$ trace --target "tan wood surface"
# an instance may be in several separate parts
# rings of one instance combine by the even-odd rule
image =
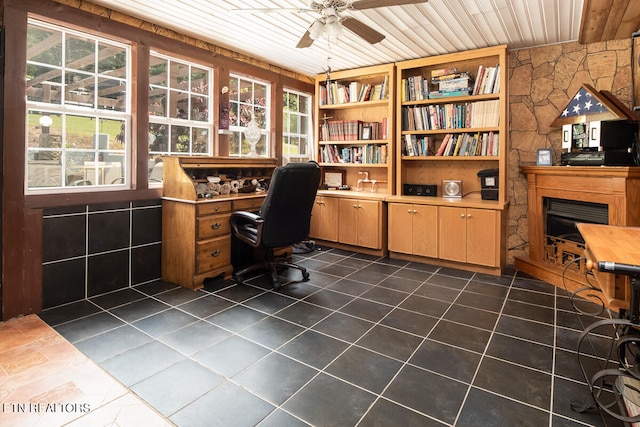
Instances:
[[[640,227],[629,227],[602,225],[598,224],[580,223],[578,228],[586,243],[586,247],[593,257],[593,262],[599,262],[603,261],[627,264],[640,266]]]
[[[338,242],[338,232],[339,210],[338,198],[317,196],[316,198],[312,212],[310,227],[310,237],[331,242]]]
[[[499,248],[496,244],[500,241],[498,237],[500,222],[499,213],[491,210],[475,209],[468,208],[466,213],[467,215],[467,262],[477,264],[492,266],[499,266]]]
[[[439,258],[463,263],[467,262],[466,256],[467,250],[467,229],[466,208],[443,207],[439,207],[439,249],[438,254]]]

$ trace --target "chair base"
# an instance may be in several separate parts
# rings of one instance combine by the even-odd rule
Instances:
[[[261,269],[265,269],[270,276],[271,282],[273,286],[273,290],[280,290],[280,284],[278,280],[277,267],[281,267],[294,268],[300,270],[302,274],[303,281],[309,281],[310,276],[306,268],[281,259],[269,259],[269,260],[253,264],[233,273],[234,280],[239,284],[244,284],[243,275],[249,272]]]

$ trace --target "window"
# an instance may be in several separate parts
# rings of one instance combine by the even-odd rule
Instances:
[[[211,68],[153,53],[150,57],[149,137],[150,180],[158,180],[161,176],[155,176],[153,169],[162,155],[210,155],[212,151],[212,118],[210,114],[212,110],[212,84],[213,72]]]
[[[27,102],[26,149],[27,193],[64,189],[68,192],[86,185],[97,186],[117,186],[124,187],[128,186],[127,171],[130,134],[130,49],[127,45],[30,19],[27,31],[26,98]]]
[[[311,150],[310,141],[312,141],[311,128],[311,96],[307,94],[292,91],[285,89],[283,97],[283,155],[285,162],[294,161],[309,161]]]
[[[230,105],[229,118],[230,124],[229,129],[232,133],[229,145],[229,155],[234,156],[263,157],[269,157],[269,134],[270,126],[269,122],[270,112],[270,85],[266,83],[239,76],[231,75],[230,80],[229,101]]]

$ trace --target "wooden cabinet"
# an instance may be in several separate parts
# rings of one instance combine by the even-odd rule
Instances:
[[[440,206],[439,211],[438,231],[439,235],[439,248],[438,255],[441,259],[493,267],[499,266],[500,259],[497,233],[499,232],[500,220],[499,214],[493,210]]]
[[[438,208],[435,206],[401,203],[391,203],[388,207],[388,249],[395,252],[414,255],[437,258],[438,254]]]
[[[326,73],[316,76],[316,92],[315,121],[317,149],[316,158],[322,169],[322,186],[318,193],[311,224],[311,236],[326,245],[378,255],[386,255],[386,211],[383,199],[394,192],[395,169],[395,63],[375,66],[331,73],[328,81]],[[341,184],[348,187],[347,192],[336,188]]]
[[[320,239],[325,241],[336,242],[338,241],[338,229],[339,209],[338,198],[318,196],[315,201],[312,212],[310,227],[310,237],[316,239]]]
[[[401,62],[396,64],[397,81],[396,94],[396,194],[385,199],[389,204],[389,244],[390,256],[429,261],[449,266],[500,275],[506,260],[506,229],[508,150],[508,55],[506,46],[492,47]],[[429,230],[429,235],[420,238],[438,239],[429,252],[417,251],[415,235],[410,244],[406,241],[409,220],[414,233],[418,230]],[[405,190],[406,184],[433,185],[437,188],[435,197],[415,196]],[[445,197],[443,181],[461,181],[461,197]],[[484,184],[492,183],[491,192],[482,187],[483,181],[478,174],[487,170],[491,180],[485,180]],[[418,215],[419,209],[415,207],[431,206],[431,215]],[[485,80],[484,76],[491,76],[491,80]]]
[[[378,249],[382,247],[381,234],[382,202],[378,201],[355,199],[339,199],[339,212],[340,216],[338,224],[339,234],[339,242],[345,244],[368,248]]]
[[[193,289],[201,288],[205,279],[220,276],[230,278],[233,270],[232,259],[231,230],[229,220],[232,212],[238,210],[254,211],[259,210],[266,192],[255,192],[215,195],[202,193],[202,185],[206,185],[210,176],[220,177],[224,180],[257,179],[269,179],[276,166],[275,159],[248,159],[201,157],[165,157],[163,169],[162,254],[162,279]]]

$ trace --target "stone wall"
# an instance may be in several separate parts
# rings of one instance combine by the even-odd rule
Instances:
[[[526,256],[528,252],[527,190],[526,176],[519,171],[519,165],[535,165],[538,148],[552,148],[554,155],[554,164],[559,164],[561,149],[561,129],[549,127],[584,83],[589,84],[598,90],[609,90],[621,101],[631,108],[632,101],[631,39],[625,39],[584,45],[574,42],[510,51],[509,87],[510,105],[509,202],[508,220],[507,262],[512,263],[515,256]]]

